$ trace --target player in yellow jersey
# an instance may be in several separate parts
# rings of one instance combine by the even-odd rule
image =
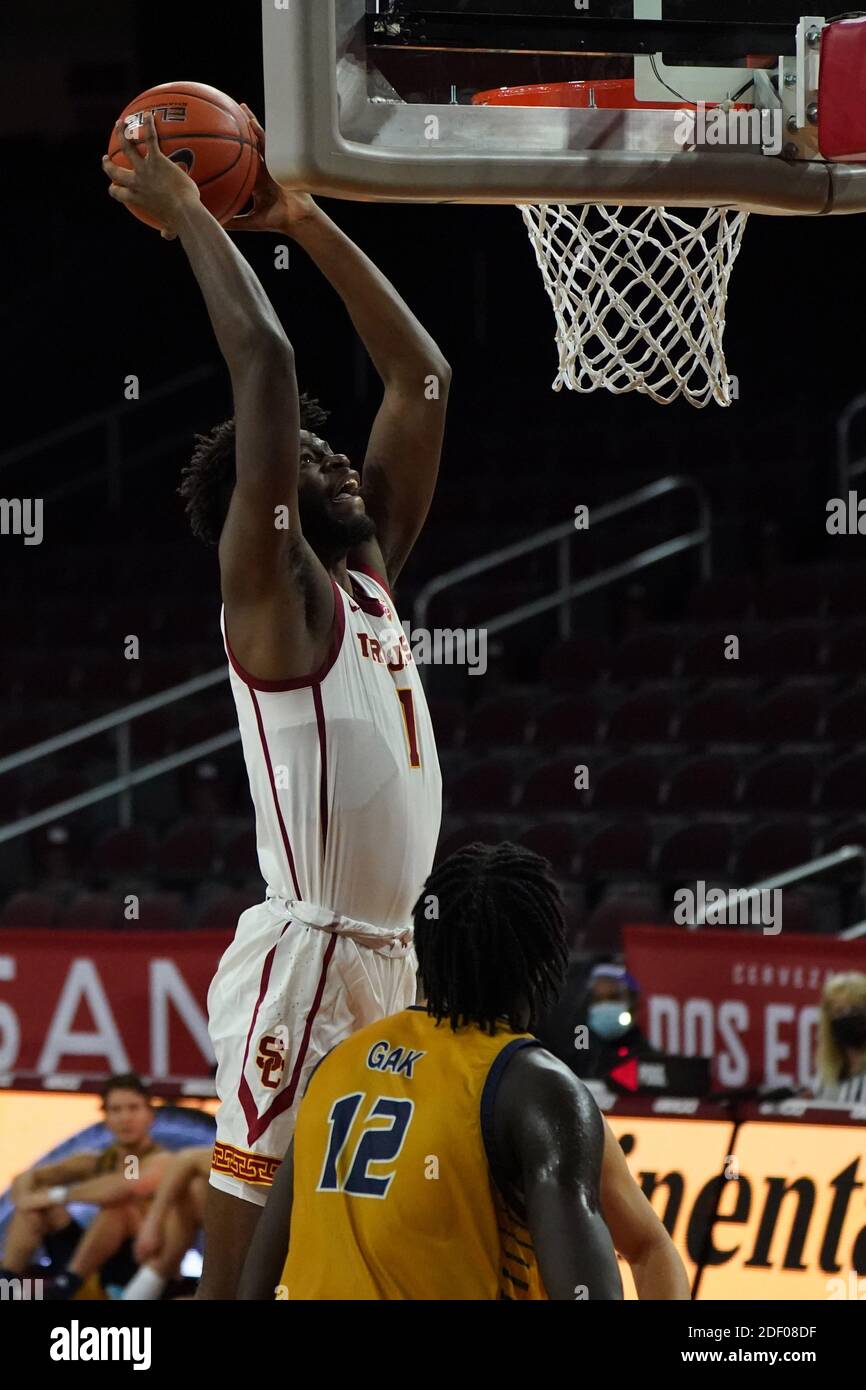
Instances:
[[[413,912],[423,1002],[364,1028],[333,1049],[314,1071],[299,1111],[294,1141],[276,1177],[245,1264],[240,1298],[341,1299],[621,1299],[623,1294],[614,1248],[630,1262],[640,1298],[688,1299],[686,1270],[656,1214],[629,1173],[623,1154],[585,1086],[525,1030],[561,985],[566,958],[560,896],[547,864],[529,851],[507,844],[469,846],[433,871]]]

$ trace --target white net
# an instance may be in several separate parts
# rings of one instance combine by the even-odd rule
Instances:
[[[645,392],[662,405],[682,396],[694,406],[703,407],[712,399],[727,406],[733,397],[723,349],[726,300],[731,270],[739,250],[748,214],[729,207],[672,211],[665,208],[588,205],[530,205],[521,209],[555,314],[560,367],[554,385],[587,393],[603,387],[617,394],[633,391]]]

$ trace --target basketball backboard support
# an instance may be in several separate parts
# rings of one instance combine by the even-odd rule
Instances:
[[[529,6],[516,0],[472,0],[472,8],[442,0],[433,7],[400,0],[263,0],[264,65],[269,164],[279,181],[323,195],[378,201],[510,203],[615,203],[625,206],[736,206],[749,211],[813,214],[866,211],[866,165],[828,163],[818,156],[808,111],[818,87],[817,67],[823,16],[803,16],[790,0],[760,0],[765,20],[711,18],[756,8],[745,0],[691,0],[712,16],[698,20],[667,18],[671,0],[613,0],[576,10],[573,0],[542,0]],[[621,56],[633,66],[637,101],[662,88],[668,100],[711,103],[733,99],[778,113],[786,134],[777,154],[768,154],[759,134],[746,130],[735,145],[683,145],[681,111],[640,108],[616,110],[477,106],[455,90],[450,101],[406,100],[386,76],[384,55],[399,49],[421,52],[433,49],[447,54],[477,51]],[[751,68],[748,59],[757,52],[767,67]],[[676,0],[681,15],[689,0]]]

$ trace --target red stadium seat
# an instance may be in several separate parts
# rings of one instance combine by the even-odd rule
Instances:
[[[578,847],[578,833],[576,828],[571,822],[554,822],[535,826],[520,835],[519,843],[550,861],[553,867],[557,872],[567,876],[571,874]]]
[[[760,763],[749,772],[743,785],[742,804],[750,810],[766,808],[797,811],[810,809],[814,796],[815,774],[812,760],[805,756],[794,754],[780,754]]]
[[[190,915],[180,894],[147,892],[141,895],[139,903],[139,917],[137,921],[124,922],[125,926],[149,930],[177,931],[190,925]]]
[[[7,928],[50,928],[56,925],[59,914],[59,906],[55,899],[46,894],[22,891],[14,894],[8,899],[0,912],[0,926]]]
[[[472,745],[505,746],[522,744],[525,740],[526,728],[530,713],[530,703],[525,696],[495,696],[483,700],[473,709],[467,720],[466,729],[466,743]]]
[[[728,742],[739,743],[748,742],[752,733],[749,709],[742,696],[733,692],[712,691],[693,702],[685,709],[675,736],[686,742]]]
[[[192,884],[200,882],[210,877],[214,850],[214,839],[211,825],[199,821],[189,821],[177,826],[168,833],[158,848],[156,859],[156,869],[159,877],[169,883]]]
[[[545,685],[560,689],[577,689],[600,676],[609,668],[610,660],[608,643],[605,639],[582,635],[557,644],[545,653],[541,665],[541,676]]]
[[[221,855],[223,874],[233,882],[242,882],[254,876],[258,869],[256,837],[254,828],[250,825],[229,839]]]
[[[62,914],[59,926],[78,931],[119,928],[126,925],[123,914],[123,900],[121,895],[83,893],[78,895]]]
[[[827,574],[823,569],[800,568],[786,568],[771,577],[766,583],[758,598],[758,610],[761,616],[773,621],[810,615],[819,616],[825,609],[828,583]]]
[[[689,606],[689,612],[693,617],[710,622],[733,618],[742,618],[749,615],[755,603],[755,582],[748,576],[717,577],[701,585],[693,594]]]
[[[581,945],[583,950],[620,952],[622,945],[622,934],[624,926],[657,923],[661,915],[657,895],[651,892],[615,890],[591,912],[584,925]]]
[[[730,827],[722,823],[702,822],[675,831],[661,846],[657,866],[658,875],[664,879],[678,879],[723,877],[727,874],[732,851],[733,837]]]
[[[665,799],[666,808],[673,810],[709,809],[724,810],[732,808],[736,804],[739,779],[738,763],[733,758],[723,755],[707,755],[690,760],[678,768],[671,779]]]
[[[703,634],[690,643],[683,654],[682,674],[688,677],[708,679],[740,679],[749,674],[748,665],[749,639],[746,634],[732,633],[729,628]],[[740,637],[739,658],[730,660],[725,654],[729,645],[727,639],[732,635]]]
[[[652,835],[647,825],[623,822],[609,825],[598,831],[586,844],[582,857],[581,873],[583,877],[592,880],[604,880],[616,878],[642,878],[647,872],[652,843]]]
[[[233,932],[237,926],[240,914],[252,905],[249,894],[241,892],[230,892],[221,894],[212,900],[199,916],[196,926],[205,929],[215,929]]]
[[[612,711],[608,728],[608,741],[632,744],[642,742],[664,742],[669,736],[674,707],[672,699],[661,691],[643,690],[625,700]]]
[[[756,707],[752,717],[752,732],[755,738],[765,742],[807,741],[816,737],[821,705],[820,696],[814,686],[794,686],[782,687]]]
[[[429,703],[430,712],[438,747],[446,747],[454,744],[463,725],[464,719],[464,710],[462,705],[459,701],[452,699],[431,699]]]
[[[763,676],[783,676],[798,673],[810,674],[819,670],[822,650],[821,630],[813,625],[800,624],[782,628],[769,634],[753,644],[750,650],[745,650],[745,643],[741,645],[741,657],[745,657],[750,664],[750,671]]]
[[[130,827],[111,830],[104,833],[97,842],[92,855],[93,868],[98,875],[111,878],[138,877],[148,874],[153,856],[153,834],[149,828]]]
[[[821,806],[829,810],[844,810],[859,811],[863,808],[866,783],[866,753],[850,755],[837,763],[826,774],[823,780],[819,798]]]
[[[866,689],[857,689],[835,702],[827,711],[823,733],[827,739],[849,742],[866,742]]]
[[[813,856],[813,840],[811,828],[806,824],[793,822],[764,825],[750,834],[741,848],[738,858],[738,873],[741,885],[745,887],[756,881],[796,867],[809,861]]]
[[[605,768],[597,778],[592,793],[592,805],[594,810],[625,807],[647,811],[655,807],[658,799],[660,778],[658,768],[652,760],[638,756],[625,758]]]
[[[504,811],[510,807],[514,782],[513,770],[508,762],[490,759],[465,770],[452,784],[449,793],[450,808],[456,811],[470,811],[476,809],[489,809]]]
[[[860,675],[866,672],[866,623],[851,624],[833,634],[828,646],[824,668],[830,673],[836,675]]]
[[[595,742],[597,736],[599,720],[599,710],[596,701],[592,697],[568,696],[555,701],[542,710],[538,718],[535,734],[535,744],[560,746],[564,743],[587,744]]]
[[[521,809],[545,811],[577,810],[582,804],[585,794],[575,788],[575,758],[562,758],[545,763],[534,771],[526,780],[521,800]]]
[[[672,675],[679,660],[682,648],[681,638],[675,633],[663,630],[647,630],[636,632],[625,639],[614,653],[611,662],[611,674],[613,678],[622,681],[668,677]]]

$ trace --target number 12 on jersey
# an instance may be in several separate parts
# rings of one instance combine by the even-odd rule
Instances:
[[[378,1097],[364,1117],[364,1126],[375,1120],[390,1118],[391,1126],[364,1129],[344,1170],[346,1175],[341,1181],[338,1171],[338,1164],[347,1144],[349,1134],[361,1104],[367,1098],[364,1093],[355,1093],[340,1098],[334,1103],[329,1116],[330,1133],[328,1148],[317,1191],[340,1191],[355,1196],[384,1199],[395,1175],[394,1171],[381,1176],[370,1175],[370,1164],[395,1163],[402,1148],[414,1109],[414,1101],[387,1097]]]

